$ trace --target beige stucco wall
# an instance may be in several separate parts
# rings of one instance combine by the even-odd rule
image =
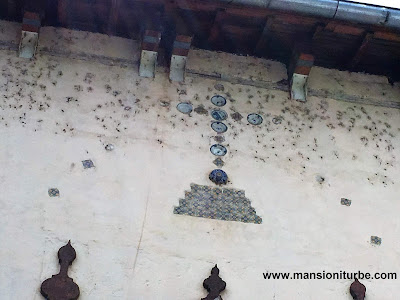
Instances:
[[[58,272],[57,250],[70,239],[78,257],[70,269],[70,275],[80,287],[82,299],[199,299],[207,294],[201,285],[216,262],[228,286],[222,297],[228,300],[261,299],[351,299],[348,290],[350,280],[263,280],[262,272],[306,272],[331,271],[397,272],[400,265],[399,175],[400,111],[396,109],[311,96],[306,104],[289,101],[287,92],[275,88],[275,83],[286,78],[284,66],[278,63],[195,50],[190,54],[188,67],[191,72],[182,84],[169,82],[167,73],[160,68],[155,79],[140,78],[137,71],[138,43],[86,33],[43,28],[40,39],[41,51],[34,60],[23,60],[6,47],[18,41],[18,25],[1,22],[3,48],[0,52],[0,164],[0,299],[42,299],[39,292],[41,282]],[[175,110],[179,101],[189,101],[196,107],[201,104],[208,110],[214,108],[208,99],[215,94],[226,95],[228,102],[224,109],[229,113],[238,112],[245,117],[238,123],[229,116],[225,144],[228,149],[224,168],[230,179],[229,187],[243,189],[263,221],[262,225],[213,220],[173,214],[173,209],[192,183],[212,185],[207,176],[215,166],[209,148],[214,142],[210,115],[184,115]],[[381,78],[315,68],[310,78],[311,89],[330,89],[329,96],[336,93],[334,82],[344,89],[337,94],[364,95],[367,87],[373,100],[398,101],[399,89]],[[364,280],[369,300],[398,299],[398,280]],[[265,121],[258,127],[247,124],[246,115],[253,112],[260,113]],[[197,75],[222,72],[221,80],[203,78]],[[81,160],[93,159],[95,169],[83,169]],[[50,198],[46,192],[53,187],[60,189],[60,197]],[[372,235],[382,237],[382,243],[379,247],[369,243]],[[230,76],[242,79],[250,85],[228,83]],[[341,196],[353,200],[350,207],[340,205]],[[270,122],[276,115],[284,120],[279,126]],[[103,147],[111,142],[116,148],[109,153]],[[215,90],[216,83],[224,84],[224,91]],[[317,174],[326,178],[322,184],[316,181]],[[67,40],[73,41],[73,50]]]

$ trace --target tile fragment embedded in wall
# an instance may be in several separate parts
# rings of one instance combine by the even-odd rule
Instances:
[[[341,204],[346,206],[350,206],[351,204],[351,200],[345,198],[341,198]]]
[[[51,188],[49,189],[48,190],[48,195],[51,197],[59,197],[60,195],[60,193],[58,189],[56,188]]]
[[[82,164],[84,168],[84,169],[91,168],[95,167],[94,166],[93,161],[91,160],[85,160],[81,162],[83,163]]]
[[[379,237],[375,236],[371,236],[371,244],[380,245],[381,245],[382,241],[383,240]]]
[[[216,166],[220,167],[224,166],[225,163],[224,162],[221,158],[218,158],[213,161],[213,162]]]

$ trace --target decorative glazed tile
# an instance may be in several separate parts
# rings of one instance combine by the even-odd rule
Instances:
[[[247,118],[248,122],[253,125],[260,125],[263,121],[263,119],[261,115],[254,113],[250,114],[249,114]]]
[[[345,198],[341,198],[341,204],[346,206],[350,206],[351,204],[351,200]]]
[[[218,185],[222,185],[227,183],[228,179],[227,173],[220,169],[214,169],[209,175],[209,179],[213,182]]]
[[[250,200],[245,197],[245,192],[242,190],[198,185],[196,184],[191,184],[191,191],[185,191],[185,199],[179,199],[179,207],[174,207],[173,213],[192,216],[230,221],[235,221],[249,223],[262,224],[262,218],[256,215],[256,211],[251,205]]]
[[[223,145],[217,144],[215,144],[210,147],[210,151],[213,155],[218,156],[223,156],[227,154],[227,149]]]
[[[224,161],[220,158],[218,158],[213,161],[213,162],[216,166],[220,167],[224,166]]]
[[[211,127],[214,131],[218,133],[222,133],[226,132],[228,128],[227,127],[224,123],[220,122],[213,122],[211,125]]]
[[[371,244],[380,245],[381,245],[382,239],[379,237],[375,236],[371,236]]]
[[[216,120],[218,121],[222,121],[226,119],[227,119],[228,114],[227,116],[227,114],[224,110],[216,109],[211,112],[211,116]]]
[[[56,188],[52,188],[48,189],[48,195],[51,197],[59,197],[60,194],[58,189]]]
[[[220,107],[225,105],[226,103],[226,99],[223,97],[219,95],[216,95],[211,98],[211,102],[215,105]]]
[[[191,104],[186,102],[182,102],[177,105],[177,110],[184,114],[189,114],[191,113],[193,109]]]
[[[93,160],[86,160],[82,161],[83,166],[85,169],[89,168],[93,168],[94,166],[93,162],[91,161]]]

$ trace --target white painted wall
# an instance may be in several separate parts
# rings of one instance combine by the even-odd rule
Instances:
[[[70,269],[70,275],[80,287],[82,299],[174,299],[197,300],[206,295],[202,283],[216,262],[221,269],[220,275],[228,284],[222,298],[229,300],[258,299],[351,299],[348,290],[350,280],[301,281],[263,280],[262,272],[287,272],[340,271],[399,272],[400,256],[399,184],[400,114],[396,109],[350,103],[312,96],[306,104],[289,101],[288,92],[189,76],[184,84],[170,82],[161,68],[154,79],[142,79],[137,76],[137,43],[105,36],[45,28],[41,33],[41,53],[32,61],[17,58],[15,51],[0,50],[0,164],[0,299],[42,299],[39,292],[41,282],[58,272],[57,252],[70,238],[78,256]],[[180,114],[175,107],[181,100],[212,110],[209,98],[218,93],[227,96],[226,112],[239,112],[245,117],[240,123],[229,118],[225,144],[228,148],[224,169],[230,177],[229,187],[243,189],[263,221],[261,225],[205,219],[172,214],[173,209],[192,183],[211,185],[207,175],[215,166],[209,148],[214,142],[210,116]],[[188,69],[223,73],[222,79],[230,80],[229,74],[256,81],[277,82],[285,78],[284,67],[276,62],[242,63],[246,58],[223,54],[192,51]],[[375,99],[398,101],[399,88],[390,86],[383,78],[314,68],[310,83],[312,89],[331,89],[330,94],[366,95]],[[398,280],[364,280],[369,300],[398,299]],[[4,49],[18,41],[18,25],[3,22],[0,27]],[[253,112],[261,113],[265,121],[259,128],[247,124],[246,115]],[[46,191],[52,187],[60,188],[60,198],[50,198]],[[81,160],[93,159],[95,169],[83,169]],[[262,73],[267,64],[271,74],[254,79],[258,67]],[[371,235],[382,237],[382,246],[370,245]],[[351,207],[340,205],[341,196],[353,200]],[[274,116],[282,116],[284,120],[279,126],[270,122]],[[103,149],[108,142],[116,146],[111,153]],[[224,85],[223,93],[214,88],[216,82]],[[206,69],[206,60],[197,58],[208,54],[210,66]],[[321,184],[315,180],[321,174],[326,180]],[[162,106],[160,101],[169,101],[169,107]],[[67,102],[67,97],[72,97],[78,101]],[[81,42],[91,41],[80,49]]]

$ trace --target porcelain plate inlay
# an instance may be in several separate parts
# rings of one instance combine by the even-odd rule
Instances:
[[[222,156],[226,155],[227,151],[226,147],[222,146],[224,145],[217,144],[213,144],[215,145],[212,145],[210,149],[211,153],[217,156]]]
[[[219,133],[223,133],[227,131],[227,127],[224,123],[220,122],[214,122],[211,124],[211,128],[216,132]]]
[[[223,97],[219,95],[216,95],[211,98],[211,102],[215,105],[220,107],[225,105],[226,103],[226,99]]]
[[[261,115],[254,113],[252,113],[248,115],[247,119],[250,124],[255,125],[260,125],[263,121],[263,119]]]
[[[191,104],[190,103],[182,102],[177,105],[178,112],[179,110],[180,112],[185,114],[189,114],[191,113],[193,109]]]
[[[211,112],[211,115],[214,119],[218,121],[222,121],[226,119],[227,119],[227,113],[223,110],[216,109]]]

